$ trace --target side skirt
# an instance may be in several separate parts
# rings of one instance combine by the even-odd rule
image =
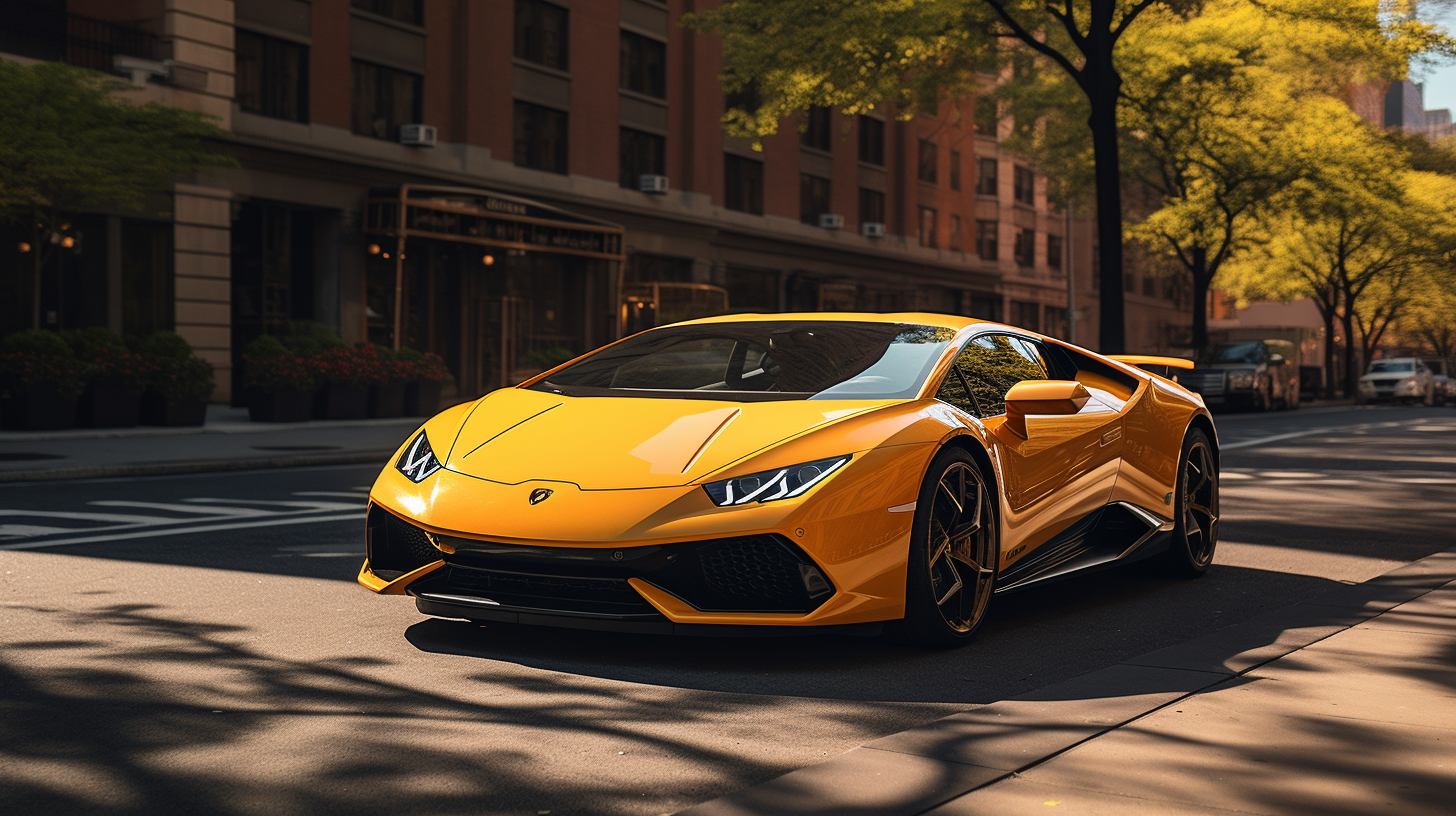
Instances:
[[[1001,574],[995,592],[999,594],[1084,572],[1132,562],[1158,554],[1170,545],[1174,522],[1159,517],[1141,507],[1125,502],[1114,502],[1096,510],[1074,523]]]

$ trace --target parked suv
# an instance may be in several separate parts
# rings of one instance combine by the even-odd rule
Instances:
[[[1420,401],[1427,405],[1433,405],[1435,396],[1434,375],[1422,360],[1412,357],[1399,357],[1375,360],[1366,374],[1359,380],[1357,402],[1364,403],[1380,400]]]
[[[1199,393],[1209,407],[1223,406],[1264,410],[1275,407],[1292,409],[1298,406],[1300,399],[1298,349],[1289,341],[1270,339],[1216,345],[1200,359],[1194,369],[1179,373],[1178,381],[1186,387]]]

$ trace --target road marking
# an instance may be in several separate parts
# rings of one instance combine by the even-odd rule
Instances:
[[[212,507],[193,505],[168,503],[113,500],[89,501],[88,505],[99,506],[132,507],[182,513],[235,517],[255,517],[273,515],[271,511],[256,509],[228,507]]]
[[[1247,448],[1274,442],[1314,435],[1331,435],[1344,432],[1401,427],[1417,421],[1429,421],[1413,419],[1411,420],[1364,424],[1345,426],[1334,426],[1316,429],[1310,429],[1220,445],[1221,451]]]
[[[298,496],[343,497],[364,500],[368,500],[368,488],[364,488],[359,492],[314,491],[297,491],[292,494]]]
[[[305,501],[286,501],[218,498],[188,498],[184,502],[249,505],[273,505],[297,509],[306,512],[327,512],[349,510],[357,510],[358,506],[354,504],[345,504],[337,502]]]
[[[84,536],[75,538],[57,540],[0,544],[0,550],[13,550],[34,549],[73,544],[113,541],[128,539],[145,538],[252,528],[343,521],[363,522],[363,514],[356,509],[353,513],[345,515],[279,518],[179,528],[150,529],[107,535]]]

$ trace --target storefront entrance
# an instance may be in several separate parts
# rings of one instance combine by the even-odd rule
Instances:
[[[444,358],[456,379],[458,396],[471,396],[516,383],[619,336],[621,328],[618,312],[623,228],[524,200],[485,191],[408,185],[393,194],[371,196],[366,207],[365,333],[371,343],[434,352]]]

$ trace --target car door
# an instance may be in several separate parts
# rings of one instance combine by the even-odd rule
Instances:
[[[1007,333],[994,333],[975,336],[962,349],[938,396],[948,402],[960,401],[991,430],[991,455],[997,459],[1001,482],[1003,526],[1003,566],[1105,504],[1115,483],[1122,446],[1122,405],[1089,388],[1093,396],[1076,415],[1052,417],[1027,417],[1028,435],[1024,438],[1005,428],[1005,393],[1019,381],[1039,379],[1078,379],[1059,355],[1049,354],[1047,348],[1034,339]]]

